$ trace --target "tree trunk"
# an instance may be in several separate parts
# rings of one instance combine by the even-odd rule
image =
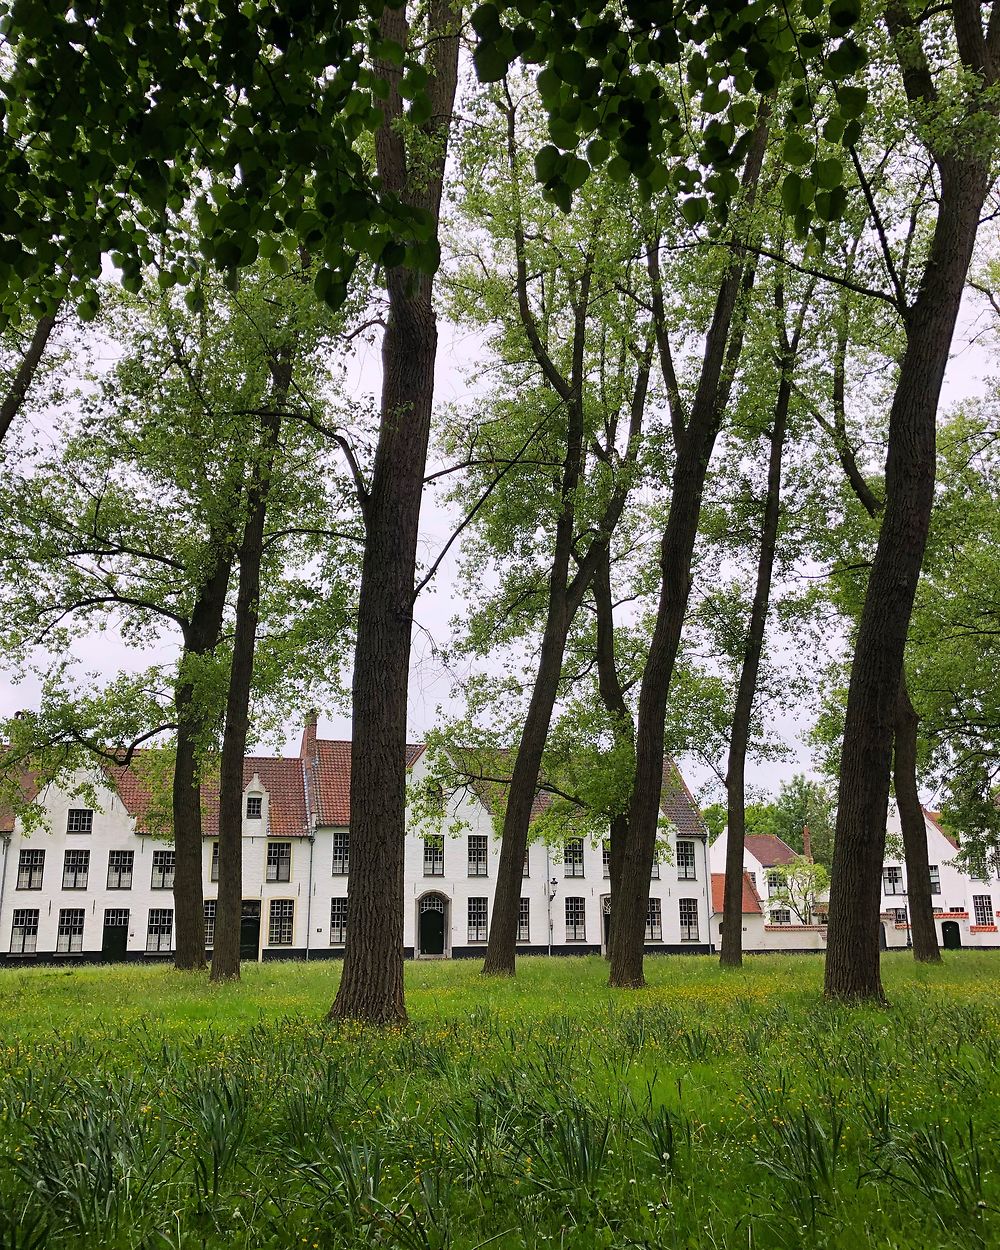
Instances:
[[[934,921],[925,816],[919,798],[916,779],[918,728],[919,719],[909,696],[904,668],[900,681],[897,704],[894,745],[894,771],[893,782],[900,819],[904,849],[907,880],[907,903],[914,958],[920,962],[941,962]]]
[[[752,714],[765,632],[780,516],[782,461],[791,391],[790,361],[785,358],[780,380],[771,433],[767,487],[762,521],[757,576],[733,718],[726,774],[728,829],[720,964],[725,967],[740,967],[742,963],[743,867],[745,836],[745,768]]]
[[[262,416],[260,445],[251,472],[247,496],[247,517],[239,552],[239,580],[235,616],[233,649],[220,768],[219,805],[219,874],[215,936],[211,967],[211,980],[239,979],[240,971],[240,935],[242,912],[242,846],[244,771],[259,608],[260,578],[267,504],[281,424],[278,407],[287,394],[292,364],[282,361],[283,376],[274,383],[277,399],[274,411]]]
[[[742,340],[745,311],[737,315],[740,294],[753,272],[753,264],[736,254],[724,278],[707,335],[702,369],[687,425],[678,441],[670,507],[660,550],[661,587],[654,628],[641,683],[636,731],[636,769],[628,816],[629,832],[612,928],[610,985],[623,988],[643,986],[644,936],[663,776],[664,726],[668,694],[690,592],[692,558],[705,479]],[[757,127],[743,176],[744,191],[751,205],[762,166],[768,130],[763,118]]]
[[[184,674],[191,659],[198,659],[212,652],[219,642],[232,561],[231,550],[219,553],[212,575],[202,588],[192,610],[185,632],[184,650],[175,695],[177,726],[172,798],[175,868],[173,893],[175,917],[175,945],[174,966],[180,970],[202,969],[205,965],[205,939],[201,794],[199,773],[203,715],[196,705],[193,677]]]
[[[935,477],[935,420],[941,387],[988,182],[987,173],[977,162],[940,159],[941,189],[937,222],[919,293],[906,319],[907,341],[890,415],[884,515],[858,630],[848,698],[840,770],[840,790],[832,872],[825,991],[829,997],[851,1001],[884,999],[879,970],[879,905],[894,727],[906,637],[929,528]]]
[[[0,404],[0,444],[5,438],[11,424],[23,405],[56,322],[56,313],[43,315],[37,322],[31,339],[19,365],[12,378],[8,392]]]

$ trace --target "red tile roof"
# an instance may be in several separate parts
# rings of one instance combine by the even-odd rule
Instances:
[[[797,853],[781,839],[775,835],[765,834],[748,834],[745,838],[745,847],[764,867],[768,867],[788,863],[798,858]]]
[[[17,768],[16,786],[25,802],[30,803],[37,797],[39,790],[37,775],[20,764]],[[13,805],[0,801],[0,833],[5,834],[13,833],[15,820],[15,813]]]
[[[309,832],[306,810],[302,761],[297,758],[265,757],[248,757],[244,762],[243,774],[244,790],[256,774],[268,796],[268,834],[281,837],[305,837]],[[141,828],[149,810],[152,797],[150,781],[142,775],[142,771],[132,766],[109,766],[107,771],[126,808]],[[202,787],[202,822],[204,836],[216,836],[218,832],[218,779],[213,777],[204,779]]]
[[[673,760],[665,756],[663,767],[663,779],[660,800],[660,810],[675,828],[678,836],[707,838],[707,830],[701,816],[700,810]]]
[[[941,815],[940,811],[932,811],[927,809],[923,809],[926,816],[934,826],[951,845],[954,849],[959,850],[959,843],[952,835],[945,830],[941,822]]]
[[[350,822],[350,782],[352,743],[348,740],[334,740],[316,739],[314,765],[311,771],[311,786],[310,799],[313,806],[316,823],[320,826],[348,826]],[[406,744],[406,768],[412,767],[425,748],[422,744]]]
[[[743,914],[763,914],[760,899],[749,873],[745,871],[743,875],[742,908]],[[713,914],[722,914],[724,905],[725,873],[712,873],[711,878]]]

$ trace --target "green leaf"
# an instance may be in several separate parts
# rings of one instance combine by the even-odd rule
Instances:
[[[598,137],[592,140],[587,147],[587,158],[593,168],[597,168],[601,166],[607,161],[610,154],[610,144],[606,139]]]
[[[844,30],[851,28],[860,20],[861,12],[861,5],[860,0],[831,0],[829,8],[831,26]]]
[[[570,156],[566,170],[563,176],[566,184],[572,192],[578,190],[586,183],[592,169],[588,162],[575,156]]]
[[[828,190],[840,185],[843,180],[843,167],[841,161],[835,158],[825,158],[814,163],[812,169],[813,177],[817,186]]]
[[[535,174],[538,181],[543,184],[547,184],[555,177],[558,163],[562,157],[558,148],[551,144],[547,144],[538,151],[535,157]]]
[[[797,132],[792,132],[786,138],[782,150],[782,157],[789,165],[800,166],[807,164],[813,159],[814,151],[813,144],[801,134]]]
[[[510,61],[500,41],[486,43],[480,43],[474,51],[473,58],[479,80],[483,83],[497,82],[504,78],[509,68]]]
[[[579,138],[575,127],[559,117],[550,117],[548,127],[549,134],[555,144],[565,150],[572,151],[578,146]]]
[[[825,222],[832,222],[840,220],[843,216],[847,205],[847,194],[845,189],[841,184],[829,190],[817,193],[815,201],[817,215]]]
[[[680,212],[690,226],[695,226],[701,223],[706,219],[708,208],[708,200],[704,197],[698,196],[685,199],[680,204]]]
[[[782,202],[786,212],[791,215],[795,213],[801,204],[802,196],[802,177],[797,173],[790,171],[782,182],[781,191]]]
[[[868,90],[865,86],[843,85],[837,89],[836,93],[840,114],[843,118],[848,120],[861,118],[867,105],[868,99]]]
[[[851,38],[846,38],[840,44],[827,58],[824,68],[824,73],[827,77],[836,81],[848,79],[858,72],[866,64],[867,57],[863,49]]]

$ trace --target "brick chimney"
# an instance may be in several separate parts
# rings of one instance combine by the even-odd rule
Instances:
[[[803,825],[803,852],[804,856],[809,862],[813,862],[813,858],[811,846],[811,833],[808,825]]]
[[[313,709],[306,714],[300,749],[300,758],[310,760],[314,758],[317,735],[318,711]]]

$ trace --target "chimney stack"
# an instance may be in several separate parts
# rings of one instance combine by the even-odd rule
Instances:
[[[808,825],[803,825],[803,852],[804,856],[809,862],[813,862],[813,858],[811,846],[811,833]]]
[[[318,710],[312,708],[306,715],[300,749],[300,758],[311,759],[315,756],[315,748],[317,736]]]

